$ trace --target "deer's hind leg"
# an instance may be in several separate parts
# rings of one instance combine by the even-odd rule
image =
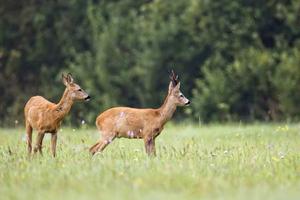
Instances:
[[[102,136],[97,143],[92,146],[89,151],[93,155],[98,152],[102,152],[107,146],[108,145],[115,139],[116,135],[117,134],[111,134],[113,133],[108,134],[104,134],[108,132],[103,132]]]
[[[33,130],[30,124],[28,124],[30,123],[26,121],[26,125],[25,123],[26,129],[26,133],[27,147],[28,155],[30,155],[32,151],[32,132]]]
[[[100,144],[98,143],[101,143],[101,138],[98,142],[91,147],[89,148],[89,152],[93,154],[95,153],[95,151],[96,147]]]

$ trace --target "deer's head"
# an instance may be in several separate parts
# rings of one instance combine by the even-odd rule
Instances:
[[[171,80],[169,85],[169,89],[168,91],[169,97],[176,105],[181,106],[189,105],[190,103],[190,102],[183,94],[180,90],[180,83],[178,77],[179,76],[175,74],[173,70],[172,71],[170,77]]]
[[[82,100],[89,101],[90,99],[90,97],[78,84],[74,83],[74,80],[71,74],[70,73],[66,75],[62,74],[62,79],[65,86],[66,86],[70,96],[72,99],[73,100]]]

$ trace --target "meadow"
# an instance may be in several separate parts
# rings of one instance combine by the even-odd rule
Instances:
[[[24,128],[0,129],[0,200],[11,199],[65,199],[175,199],[272,199],[300,199],[300,124],[266,124],[244,125],[240,124],[199,126],[187,124],[178,125],[168,124],[156,141],[157,157],[151,158],[146,156],[142,140],[117,139],[102,153],[92,158],[86,149],[94,143],[99,136],[95,128],[72,128],[62,127],[59,133],[57,154],[57,158],[52,158],[49,148],[50,140],[50,135],[45,138],[43,146],[44,155],[27,158]]]

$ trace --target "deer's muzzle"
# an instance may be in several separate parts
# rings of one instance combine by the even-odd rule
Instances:
[[[88,96],[83,100],[88,101],[92,98],[89,96]]]
[[[191,102],[188,100],[189,101],[185,103],[186,107],[188,104],[189,106]]]

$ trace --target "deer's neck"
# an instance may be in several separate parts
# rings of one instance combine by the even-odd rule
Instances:
[[[60,120],[61,119],[66,115],[68,114],[73,104],[73,102],[72,98],[70,94],[70,91],[66,88],[62,97],[58,104],[56,105],[55,110],[57,112],[57,116]]]
[[[176,106],[177,107],[175,103],[171,100],[170,96],[168,95],[165,100],[163,104],[159,109],[160,117],[160,121],[161,119],[162,125],[163,125],[172,118],[173,115],[176,110]]]

